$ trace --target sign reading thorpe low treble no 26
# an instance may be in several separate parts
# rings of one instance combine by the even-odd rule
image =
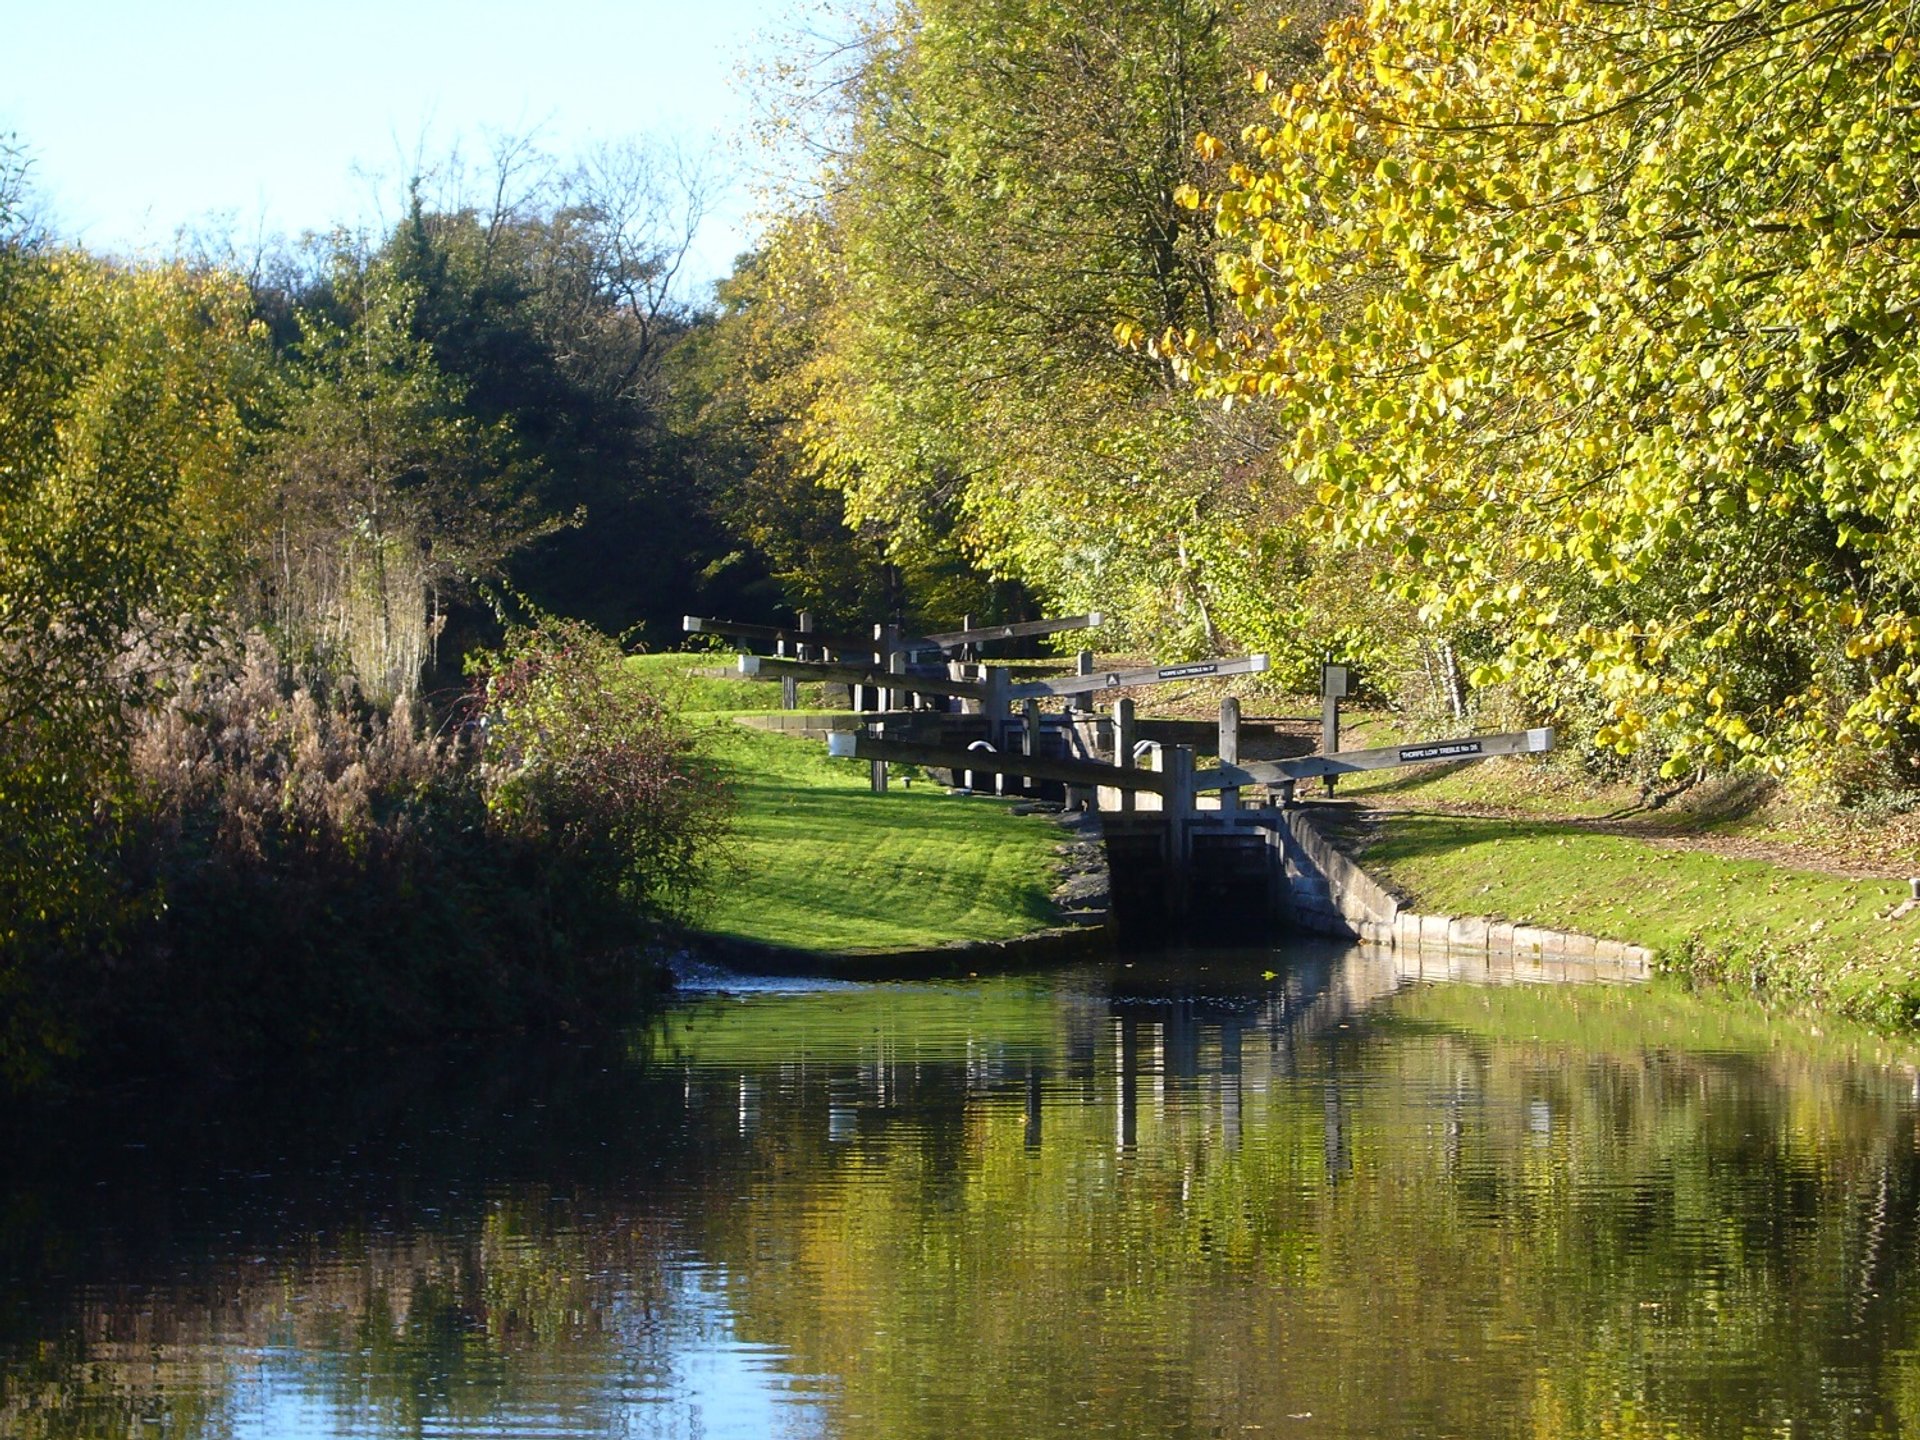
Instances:
[[[1402,763],[1408,763],[1475,756],[1481,755],[1483,751],[1481,743],[1477,741],[1453,741],[1400,748],[1399,758]]]

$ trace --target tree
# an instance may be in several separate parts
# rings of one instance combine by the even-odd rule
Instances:
[[[566,520],[512,556],[505,567],[514,586],[547,608],[586,618],[614,633],[642,623],[658,638],[677,629],[693,593],[726,593],[742,578],[726,562],[734,547],[708,514],[687,457],[664,421],[670,402],[664,360],[693,322],[678,277],[707,202],[701,175],[672,154],[632,144],[595,150],[571,168],[560,166],[518,141],[499,146],[485,187],[469,186],[452,166],[443,178],[415,183],[407,216],[382,249],[385,258],[417,291],[413,328],[443,373],[460,383],[463,406],[481,422],[510,433],[514,452],[538,469],[537,498],[550,515]]]
[[[1242,111],[1241,54],[1281,7],[1219,0],[1035,7],[1004,0],[926,0],[885,10],[864,29],[836,94],[841,148],[830,159],[812,217],[774,233],[769,264],[814,267],[823,278],[801,438],[822,479],[842,492],[851,524],[882,527],[896,556],[950,540],[993,572],[1023,580],[1060,605],[1115,613],[1134,639],[1206,646],[1222,639],[1221,610],[1253,615],[1240,591],[1271,562],[1242,522],[1261,510],[1262,426],[1197,405],[1161,359],[1115,347],[1114,333],[1210,328],[1220,313],[1208,229],[1175,199],[1201,172],[1191,143],[1206,125],[1232,125]],[[1304,63],[1298,52],[1275,58],[1276,66]]]
[[[350,673],[367,696],[383,702],[415,690],[439,632],[443,597],[471,580],[497,574],[504,558],[547,527],[532,497],[537,463],[517,451],[509,425],[473,415],[463,388],[436,364],[429,345],[413,333],[421,292],[388,259],[365,256],[339,239],[324,300],[298,312],[299,341],[285,374],[275,429],[263,456],[278,504],[265,583],[269,610],[284,647],[325,671]]]
[[[944,534],[906,548],[889,546],[886,528],[875,522],[849,523],[844,495],[821,482],[820,461],[804,442],[805,418],[818,393],[814,369],[821,343],[819,324],[829,307],[830,278],[819,262],[817,220],[802,215],[779,225],[764,250],[742,258],[719,288],[719,313],[693,329],[674,350],[670,367],[676,429],[695,469],[706,504],[719,522],[755,556],[777,586],[780,609],[811,611],[825,628],[848,628],[884,615],[937,629],[961,615],[997,613],[996,598]]]
[[[1241,317],[1207,338],[1162,333],[1153,349],[1179,359],[1213,396],[1259,401],[1288,438],[1281,461],[1311,492],[1333,539],[1391,552],[1406,596],[1437,622],[1481,633],[1480,681],[1512,678],[1537,707],[1594,716],[1598,744],[1648,754],[1669,774],[1734,762],[1805,777],[1893,759],[1909,781],[1920,729],[1920,554],[1903,533],[1920,495],[1920,341],[1914,306],[1916,204],[1909,157],[1920,151],[1913,34],[1908,11],[1886,3],[1668,6],[1561,0],[1526,5],[1373,3],[1327,30],[1325,71],[1275,92],[1269,119],[1246,131],[1211,196],[1189,195],[1235,244],[1223,270]],[[1205,137],[1201,150],[1224,158],[1230,143]]]
[[[116,913],[129,902],[108,873],[103,843],[120,819],[127,724],[232,595],[258,505],[241,475],[247,443],[246,414],[260,383],[264,349],[251,327],[246,290],[233,276],[172,265],[125,271],[51,244],[25,220],[23,169],[16,164],[0,172],[0,1067],[38,1053],[57,1038],[40,1032],[51,1022],[33,1010],[32,966],[50,964],[81,939],[111,932]]]

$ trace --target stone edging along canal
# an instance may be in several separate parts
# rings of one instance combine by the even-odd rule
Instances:
[[[1652,974],[1654,955],[1649,947],[1577,933],[1487,919],[1414,912],[1329,838],[1310,805],[1285,809],[1285,858],[1292,923],[1301,930],[1392,948],[1418,964],[1407,974],[1511,976],[1515,978],[1644,980]]]

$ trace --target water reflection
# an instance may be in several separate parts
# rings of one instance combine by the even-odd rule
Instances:
[[[1901,1057],[1863,1057],[1763,1016],[1655,992],[1407,984],[1387,958],[1327,951],[1286,957],[1178,957],[1106,971],[952,984],[747,989],[719,978],[613,1055],[592,1048],[491,1050],[419,1064],[379,1088],[297,1085],[265,1107],[252,1096],[131,1097],[108,1128],[17,1124],[0,1193],[0,1432],[10,1436],[765,1435],[860,1437],[1065,1434],[1884,1435],[1920,1429],[1916,1071]]]

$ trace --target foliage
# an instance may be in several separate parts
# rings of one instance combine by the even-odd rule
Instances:
[[[0,158],[0,1069],[19,1079],[74,1045],[241,1046],[499,1021],[531,1001],[593,988],[583,959],[632,943],[644,924],[684,904],[718,824],[714,793],[657,701],[626,694],[626,712],[589,688],[552,692],[598,731],[550,769],[530,768],[489,798],[469,755],[425,740],[411,702],[453,599],[555,528],[553,479],[575,482],[613,454],[616,489],[668,449],[635,420],[654,399],[654,365],[681,313],[670,287],[680,250],[646,247],[633,157],[597,156],[561,208],[433,215],[420,206],[383,247],[340,234],[321,242],[317,274],[286,260],[268,280],[180,262],[117,266],[54,245],[27,218],[24,165],[11,147]],[[296,684],[257,646],[242,665],[222,637],[266,624]],[[651,542],[664,555],[700,525],[660,524]],[[594,784],[639,807],[594,811]],[[467,944],[444,945],[431,931],[464,926]]]
[[[240,552],[259,513],[244,477],[245,419],[262,359],[243,290],[228,276],[169,264],[125,271],[49,243],[25,221],[19,173],[0,174],[0,1057],[38,1054],[58,1040],[57,1025],[37,1008],[34,972],[136,908],[103,861],[119,824],[125,783],[124,742],[129,715],[150,697],[170,658],[233,593]]]
[[[1180,360],[1214,396],[1258,401],[1288,436],[1278,461],[1308,488],[1333,539],[1391,553],[1403,595],[1443,631],[1473,634],[1480,683],[1510,678],[1541,708],[1601,708],[1600,743],[1646,754],[1669,775],[1731,763],[1808,777],[1858,752],[1909,766],[1920,734],[1920,593],[1906,525],[1914,506],[1920,361],[1913,310],[1915,36],[1903,7],[1776,0],[1746,7],[1380,0],[1328,27],[1321,73],[1273,89],[1270,115],[1232,139],[1200,138],[1205,155],[1238,151],[1211,195],[1185,194],[1235,245],[1222,270],[1242,318],[1215,333],[1162,331],[1150,348]]]
[[[519,634],[466,725],[443,737],[423,728],[409,699],[375,710],[347,693],[291,686],[271,646],[257,633],[231,654],[209,656],[139,723],[131,748],[132,797],[112,862],[119,887],[158,900],[118,947],[88,946],[35,973],[37,1000],[86,1063],[127,1055],[144,1064],[175,1064],[188,1056],[246,1059],[276,1050],[339,1049],[447,1033],[630,1013],[653,973],[635,954],[660,917],[687,904],[722,832],[722,798],[651,691],[633,684],[602,685],[619,664],[614,646],[570,625]]]
[[[701,477],[701,488],[732,535],[759,556],[790,610],[811,612],[823,628],[855,625],[894,612],[901,597],[890,584],[885,540],[869,526],[865,534],[848,525],[841,497],[818,483],[818,466],[806,455],[799,426],[813,389],[806,370],[818,346],[818,322],[825,299],[825,278],[808,259],[804,220],[789,220],[762,251],[742,258],[717,288],[718,311],[676,346],[669,361],[673,395],[671,422]]]
[[[337,237],[324,300],[296,310],[299,339],[282,373],[274,426],[261,461],[277,502],[271,552],[264,570],[269,612],[283,645],[327,675],[350,674],[367,694],[383,701],[414,692],[438,634],[444,596],[477,577],[494,575],[507,555],[546,528],[530,494],[538,462],[517,454],[508,426],[472,413],[461,384],[442,370],[415,331],[421,291],[396,266]]]
[[[452,745],[423,736],[404,697],[389,714],[370,712],[340,696],[287,687],[271,647],[254,635],[241,656],[208,661],[140,725],[131,750],[138,816],[117,860],[128,883],[164,902],[128,947],[128,960],[103,970],[92,955],[50,983],[83,1036],[89,1060],[122,1049],[143,1058],[358,1044],[427,1030],[482,1025],[491,1005],[511,1011],[507,964],[537,965],[548,937],[514,923],[484,837],[484,811]],[[500,983],[486,987],[460,978],[496,966]],[[511,935],[527,950],[490,954]]]
[[[642,914],[687,914],[704,890],[718,843],[727,831],[727,789],[661,695],[628,669],[617,645],[579,622],[544,619],[535,625],[512,628],[502,651],[479,662],[485,671],[480,778],[492,824],[505,834],[554,847],[583,888],[602,890]]]
[[[694,322],[676,277],[705,204],[701,182],[664,156],[634,145],[596,149],[569,169],[536,154],[523,143],[503,146],[478,201],[453,177],[415,183],[408,215],[382,246],[382,260],[417,292],[412,328],[441,372],[460,385],[464,411],[507,435],[510,453],[532,472],[531,493],[554,524],[505,561],[510,583],[546,608],[589,621],[611,634],[639,626],[657,643],[671,638],[688,607],[738,614],[748,588],[762,578],[716,517],[698,455],[666,423],[675,402],[667,364]]]
[[[988,578],[968,559],[951,513],[851,517],[846,496],[826,482],[827,470],[807,436],[820,399],[826,353],[823,325],[832,313],[834,285],[825,232],[816,216],[798,214],[777,222],[762,249],[741,259],[733,275],[718,286],[719,311],[677,347],[669,370],[675,392],[674,423],[715,516],[776,581],[784,610],[809,610],[823,626],[844,628],[885,616],[916,628],[944,629],[968,613],[987,620],[1029,618],[1022,587]],[[911,520],[912,543],[897,543],[901,523]]]
[[[779,376],[813,470],[843,495],[851,524],[880,531],[896,558],[957,547],[994,573],[1019,579],[1064,609],[1096,608],[1119,618],[1121,639],[1201,650],[1220,640],[1222,607],[1245,619],[1272,601],[1275,563],[1244,523],[1259,510],[1264,426],[1196,403],[1162,362],[1114,347],[1113,329],[1209,326],[1218,312],[1207,231],[1173,199],[1200,171],[1190,143],[1203,124],[1235,123],[1241,48],[1262,49],[1276,5],[1201,1],[1036,7],[996,0],[926,0],[878,11],[863,25],[831,90],[833,112],[819,129],[845,139],[824,173],[821,196],[772,233],[764,264],[774,276],[797,275],[810,333],[800,365]]]

